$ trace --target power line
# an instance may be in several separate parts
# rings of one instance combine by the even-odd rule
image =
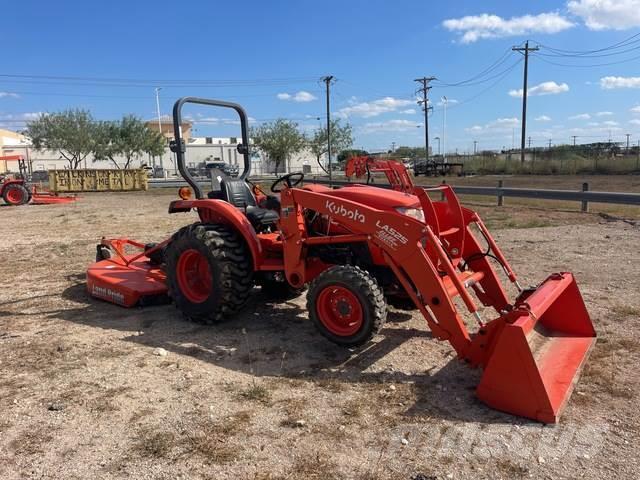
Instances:
[[[572,54],[583,55],[592,54],[624,47],[636,43],[640,40],[632,40],[640,36],[640,33],[637,33],[619,42],[609,46],[598,49],[592,50],[586,50],[582,51],[578,50],[566,50],[553,47],[537,42],[536,43],[547,50],[551,51],[560,52],[568,54]]]
[[[468,79],[460,81],[453,83],[449,83],[438,81],[437,82],[439,86],[450,86],[448,87],[462,86],[462,85],[473,81],[487,74],[496,69],[502,64],[510,57],[512,53],[510,49],[507,49],[499,58],[488,67],[483,70],[477,74],[473,76]]]
[[[627,59],[614,62],[603,63],[595,64],[570,64],[560,63],[548,60],[542,57],[538,54],[533,54],[533,56],[546,63],[558,66],[574,68],[592,68],[596,67],[616,65],[630,62],[636,60],[640,59],[640,56],[631,57]]]
[[[504,72],[504,74],[493,83],[473,96],[466,99],[458,103],[453,105],[448,108],[456,108],[463,105],[470,103],[479,97],[499,84],[503,80],[507,77],[509,73],[515,69],[524,59],[520,59],[511,66],[508,70]]]

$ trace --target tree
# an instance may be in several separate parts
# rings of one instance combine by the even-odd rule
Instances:
[[[89,110],[71,109],[52,114],[44,114],[35,120],[27,123],[24,134],[30,138],[33,146],[37,150],[56,150],[68,161],[70,169],[77,169],[87,156],[94,151],[95,133],[96,125]]]
[[[348,123],[343,126],[339,119],[331,120],[331,150],[334,153],[350,148],[353,143],[352,128]],[[318,164],[324,171],[328,173],[321,162],[321,157],[328,153],[328,139],[326,126],[315,131],[313,136],[310,140],[310,149],[315,156]]]
[[[250,135],[254,145],[275,164],[275,173],[278,173],[278,168],[283,161],[287,162],[295,154],[301,151],[306,145],[306,139],[303,134],[299,131],[297,123],[282,119],[278,119],[273,122],[265,123],[257,127],[252,128]]]
[[[109,160],[114,164],[116,168],[120,168],[114,157],[121,156],[125,159],[124,169],[129,168],[133,159],[145,153],[155,156],[160,155],[164,152],[165,144],[164,138],[159,132],[149,129],[143,121],[134,115],[126,115],[120,121],[110,122],[100,122],[96,128],[96,138],[94,152],[94,161]]]

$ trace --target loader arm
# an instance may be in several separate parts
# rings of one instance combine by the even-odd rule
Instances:
[[[381,249],[386,262],[422,314],[436,338],[449,341],[461,359],[485,369],[476,392],[479,398],[496,409],[548,423],[557,422],[595,340],[596,334],[573,275],[567,272],[552,274],[535,289],[522,290],[513,271],[479,217],[473,212],[459,207],[452,191],[441,191],[450,200],[448,206],[430,200],[425,190],[415,189],[426,217],[424,222],[397,212],[378,209],[326,193],[290,188],[283,191],[280,225],[284,247],[284,263],[287,280],[298,288],[318,274],[317,266],[307,259],[307,247],[320,243],[370,242]],[[318,237],[308,235],[303,215],[303,209],[310,209],[327,216],[351,233]],[[509,302],[498,277],[489,264],[487,252],[502,266],[507,278],[518,287],[519,295],[513,302]],[[479,327],[475,333],[470,332],[453,302],[456,296],[461,297],[467,309],[475,318]],[[487,322],[482,319],[468,289],[473,290],[484,305],[493,307],[499,316]],[[470,226],[475,224],[489,246],[484,253]]]

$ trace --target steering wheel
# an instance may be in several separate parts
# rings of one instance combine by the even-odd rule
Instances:
[[[284,183],[286,184],[286,188],[290,188],[294,187],[298,185],[302,182],[304,178],[304,174],[300,172],[290,173],[279,178],[271,185],[271,192],[275,193],[279,193],[285,188],[283,187],[278,189],[276,188],[279,184]]]

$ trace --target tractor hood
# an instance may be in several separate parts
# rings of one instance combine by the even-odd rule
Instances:
[[[352,186],[347,186],[328,192],[322,192],[328,195],[364,204],[376,209],[385,210],[393,209],[397,207],[412,208],[420,208],[420,202],[416,196],[392,190],[385,189],[377,187],[356,184]]]

